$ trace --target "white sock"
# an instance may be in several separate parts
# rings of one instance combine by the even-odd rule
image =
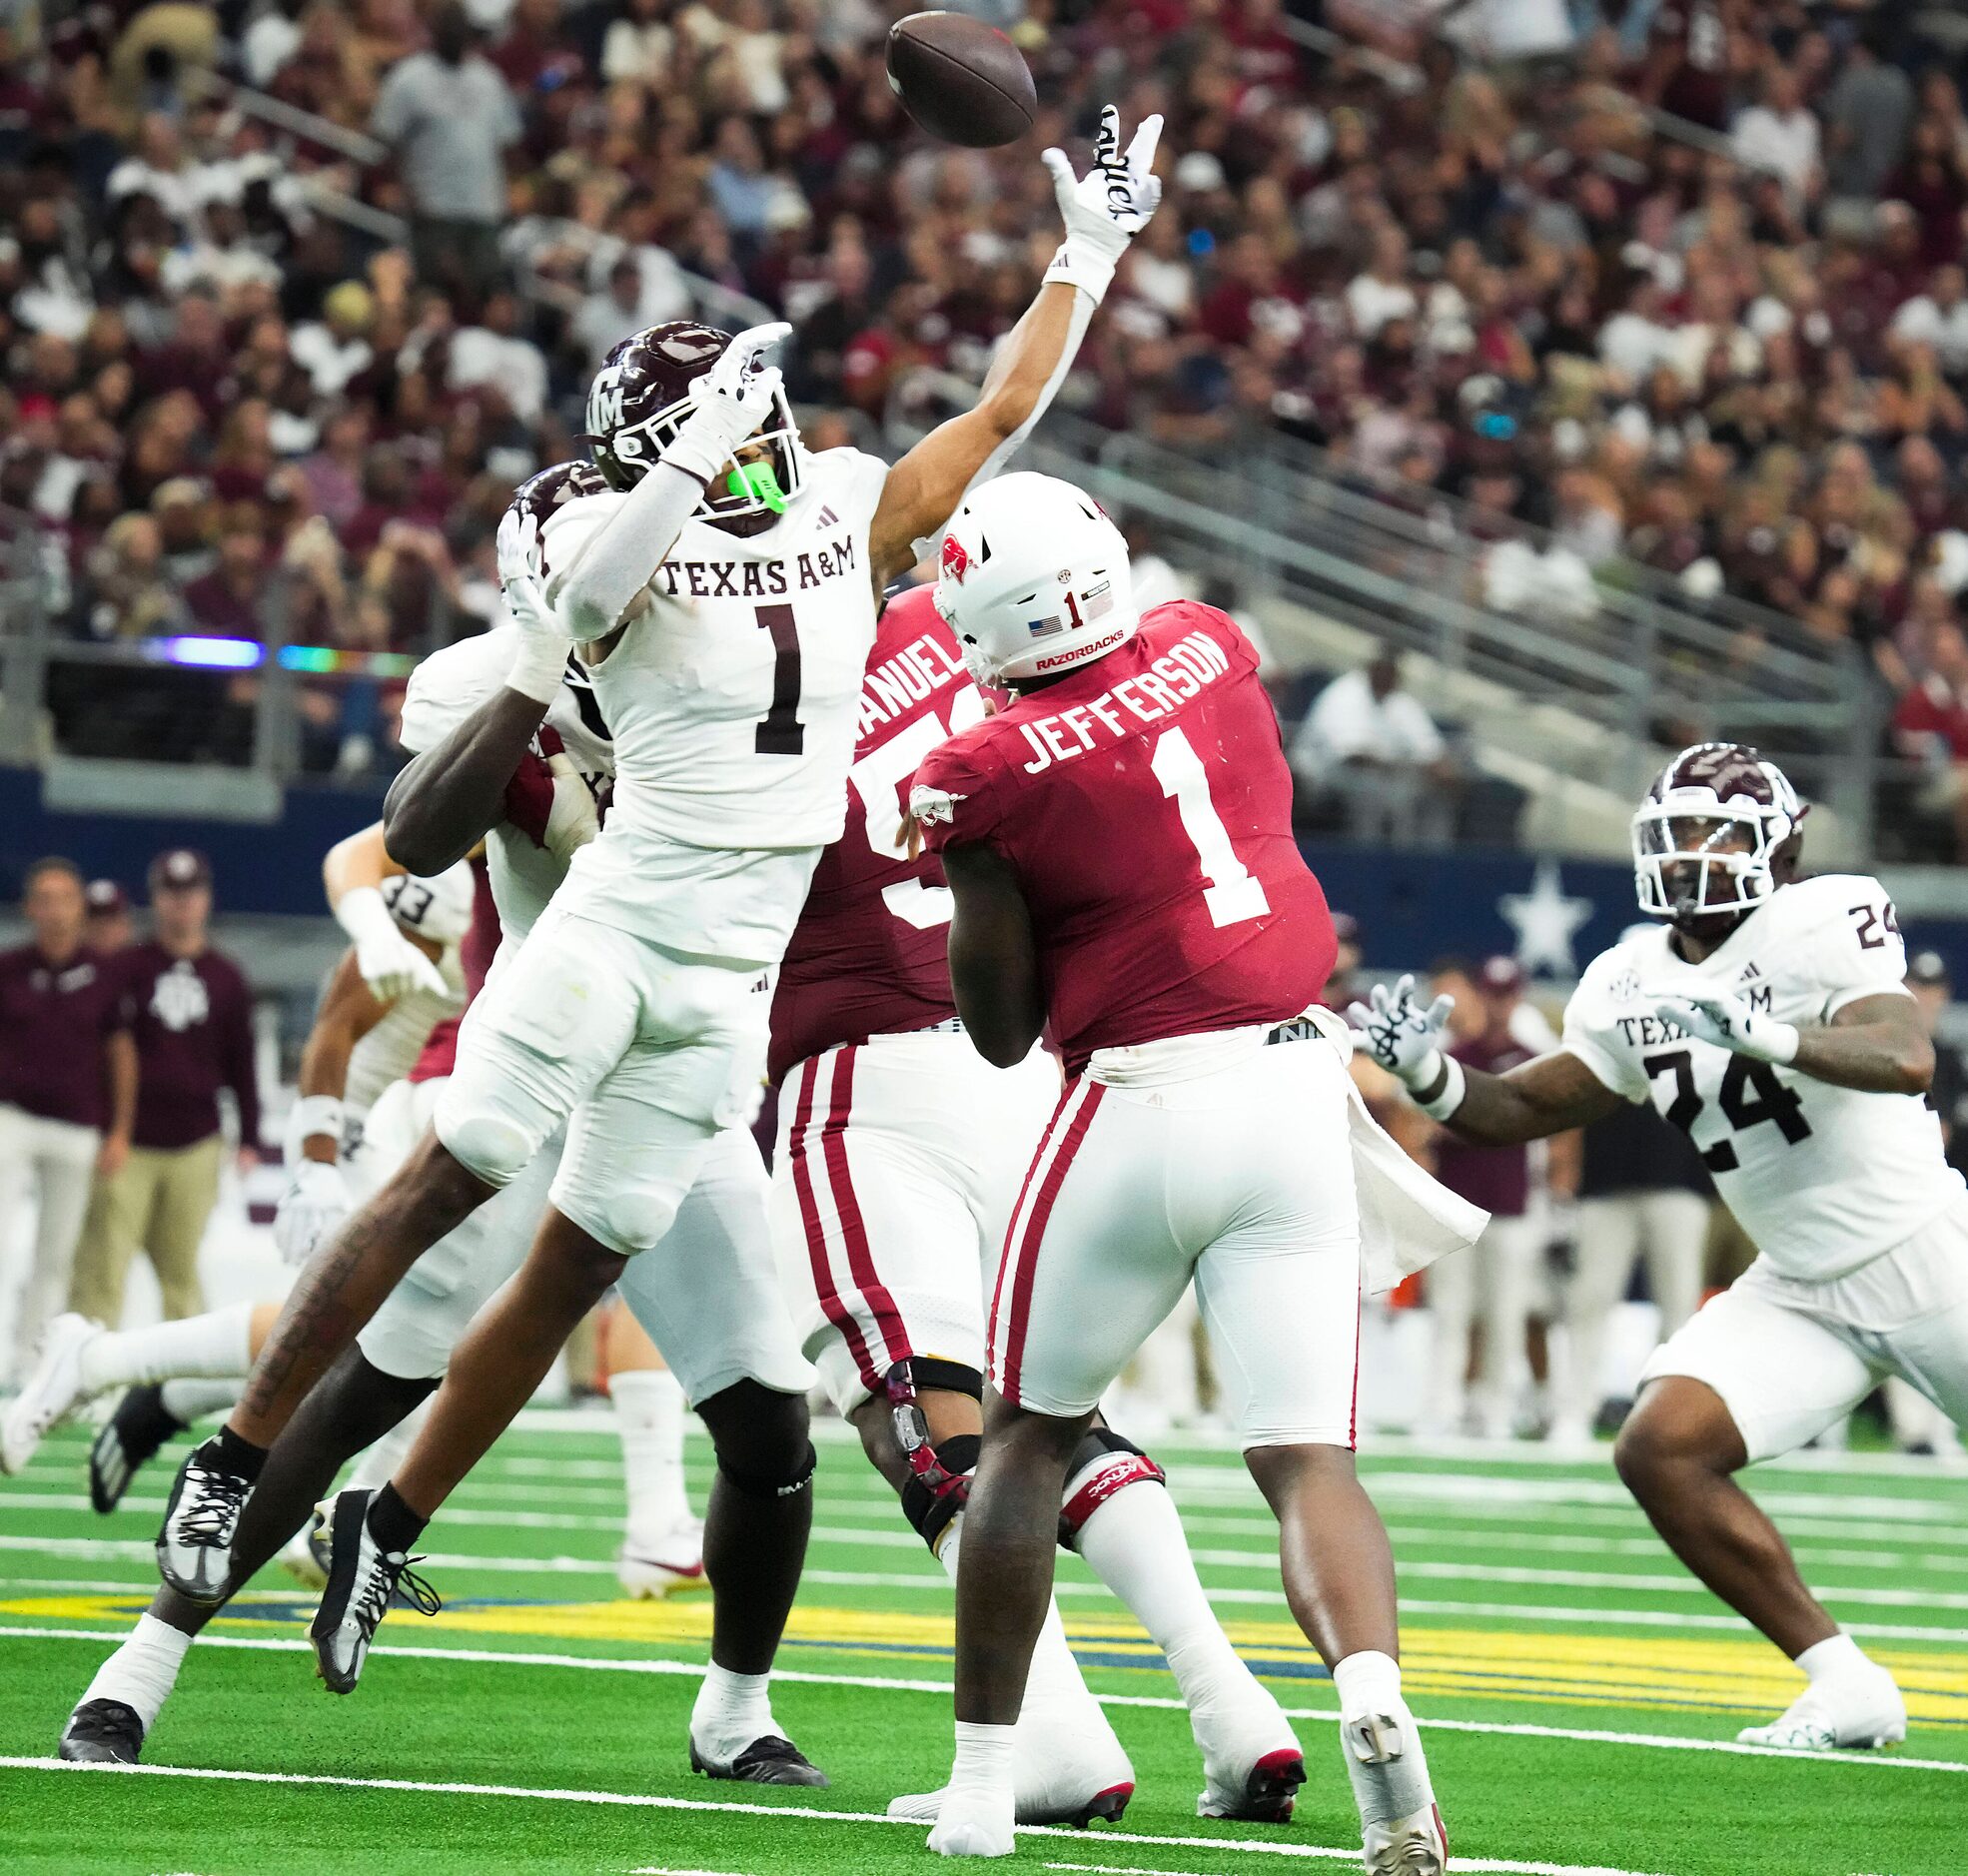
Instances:
[[[666,1369],[621,1372],[610,1378],[609,1389],[620,1440],[627,1501],[626,1531],[631,1540],[655,1544],[690,1516],[684,1481],[683,1448],[687,1407],[680,1385]]]
[[[160,1400],[165,1411],[187,1427],[200,1419],[231,1408],[240,1398],[243,1391],[243,1379],[235,1377],[228,1379],[175,1379],[164,1383],[160,1390]]]
[[[1074,1546],[1104,1584],[1132,1612],[1166,1655],[1187,1705],[1194,1707],[1230,1691],[1244,1692],[1252,1677],[1223,1632],[1198,1578],[1176,1507],[1165,1486],[1143,1479],[1126,1486],[1086,1517]]]
[[[147,1735],[170,1694],[193,1637],[146,1613],[140,1617],[130,1637],[101,1665],[82,1698],[117,1700],[137,1711]]]
[[[194,1317],[164,1322],[142,1330],[106,1334],[89,1340],[80,1354],[80,1375],[84,1394],[92,1395],[113,1388],[185,1378],[243,1377],[251,1372],[250,1335],[254,1304],[244,1303]]]
[[[1062,1709],[1071,1715],[1075,1708],[1092,1707],[1103,1728],[1107,1723],[1085,1682],[1066,1636],[1055,1599],[1049,1602],[1046,1617],[1036,1642],[1027,1677],[1025,1697],[1021,1713],[1032,1712],[1036,1717],[1057,1716]],[[937,1556],[954,1584],[957,1579],[963,1517],[960,1512],[948,1528]]]
[[[1013,1789],[1014,1726],[956,1721],[955,1726],[955,1754],[948,1788],[951,1793],[968,1790],[1010,1797]]]
[[[710,1663],[696,1698],[690,1721],[690,1737],[702,1756],[721,1766],[731,1762],[758,1738],[780,1733],[769,1703],[769,1674],[747,1675],[732,1672]]]
[[[389,1481],[403,1456],[407,1453],[428,1416],[435,1394],[420,1404],[395,1427],[384,1433],[362,1453],[344,1489],[376,1490]]]
[[[1376,1651],[1360,1651],[1335,1664],[1331,1673],[1341,1701],[1343,1752],[1364,1826],[1411,1816],[1433,1803],[1432,1786],[1419,1732],[1402,1694],[1400,1665],[1389,1655]],[[1403,1736],[1399,1753],[1378,1763],[1363,1762],[1356,1749],[1350,1722],[1360,1715],[1385,1715],[1399,1724]]]
[[[1854,1674],[1880,1671],[1850,1635],[1841,1632],[1805,1650],[1796,1657],[1796,1664],[1815,1686],[1847,1678]]]

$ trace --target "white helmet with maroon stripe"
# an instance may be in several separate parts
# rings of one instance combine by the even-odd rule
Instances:
[[[1633,816],[1631,830],[1638,902],[1644,911],[1683,927],[1738,917],[1768,897],[1795,865],[1800,824],[1807,811],[1783,771],[1746,744],[1709,741],[1686,748],[1662,770]]]
[[[1091,496],[1067,481],[1023,470],[1003,475],[971,492],[950,522],[943,543],[934,603],[959,639],[973,677],[990,686],[1062,672],[1106,653],[1133,636],[1139,624],[1127,547],[1119,530]]]

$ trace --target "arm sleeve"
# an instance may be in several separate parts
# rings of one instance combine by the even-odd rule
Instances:
[[[260,1144],[260,1104],[252,1027],[252,995],[244,975],[234,970],[235,993],[230,1000],[223,1043],[224,1059],[224,1078],[235,1094],[239,1109],[241,1146],[256,1147]]]
[[[1819,1020],[1829,1022],[1845,1005],[1874,995],[1910,995],[1905,986],[1906,952],[1892,900],[1881,882],[1865,876],[1851,876],[1839,882],[1848,890],[1831,893],[1808,943],[1805,962],[1820,993]],[[1827,878],[1818,884],[1829,889],[1834,882]]]
[[[996,786],[980,747],[969,746],[971,738],[961,735],[931,751],[915,772],[909,795],[910,811],[921,828],[926,849],[939,854],[948,847],[995,841],[1000,825]]]
[[[1606,1088],[1632,1104],[1641,1104],[1649,1098],[1649,1083],[1630,1050],[1623,1047],[1602,965],[1607,961],[1603,957],[1590,965],[1565,1009],[1559,1046],[1582,1062]]]

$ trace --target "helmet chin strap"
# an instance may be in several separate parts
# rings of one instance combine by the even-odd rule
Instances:
[[[788,504],[777,477],[774,465],[770,461],[758,460],[735,467],[726,477],[726,486],[729,493],[740,498],[759,502],[775,514],[785,513]]]

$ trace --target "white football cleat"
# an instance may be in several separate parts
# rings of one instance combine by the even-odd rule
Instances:
[[[695,1518],[685,1518],[652,1543],[628,1535],[616,1553],[616,1574],[623,1593],[633,1599],[661,1599],[681,1590],[702,1586],[705,1580],[702,1552],[703,1523]]]
[[[1798,1751],[1825,1752],[1846,1749],[1872,1749],[1904,1741],[1908,1720],[1903,1697],[1889,1672],[1876,1666],[1872,1673],[1844,1675],[1834,1691],[1808,1686],[1782,1715],[1770,1724],[1743,1729],[1736,1737],[1739,1743]]]
[[[1408,1817],[1370,1825],[1364,1833],[1363,1866],[1369,1876],[1444,1876],[1449,1869],[1449,1847],[1439,1805],[1431,1803],[1429,1807]]]
[[[42,1336],[34,1368],[0,1419],[0,1473],[16,1475],[26,1467],[45,1434],[70,1413],[82,1399],[80,1364],[83,1348],[105,1332],[86,1317],[68,1313],[53,1318]]]
[[[968,1789],[946,1794],[938,1820],[926,1843],[932,1853],[948,1857],[1006,1857],[1015,1853],[1014,1807],[1005,1795]]]
[[[1014,1736],[1015,1821],[1021,1825],[1065,1824],[1081,1829],[1093,1822],[1119,1823],[1135,1791],[1133,1766],[1097,1703],[1080,1716],[1052,1715],[1035,1722],[1021,1721]],[[901,1796],[888,1803],[889,1818],[933,1824],[940,1820],[948,1787],[931,1792]]]
[[[1234,1701],[1199,1704],[1191,1713],[1192,1732],[1205,1763],[1206,1787],[1195,1803],[1199,1817],[1280,1824],[1289,1821],[1306,1774],[1302,1748],[1276,1699],[1252,1678]]]

